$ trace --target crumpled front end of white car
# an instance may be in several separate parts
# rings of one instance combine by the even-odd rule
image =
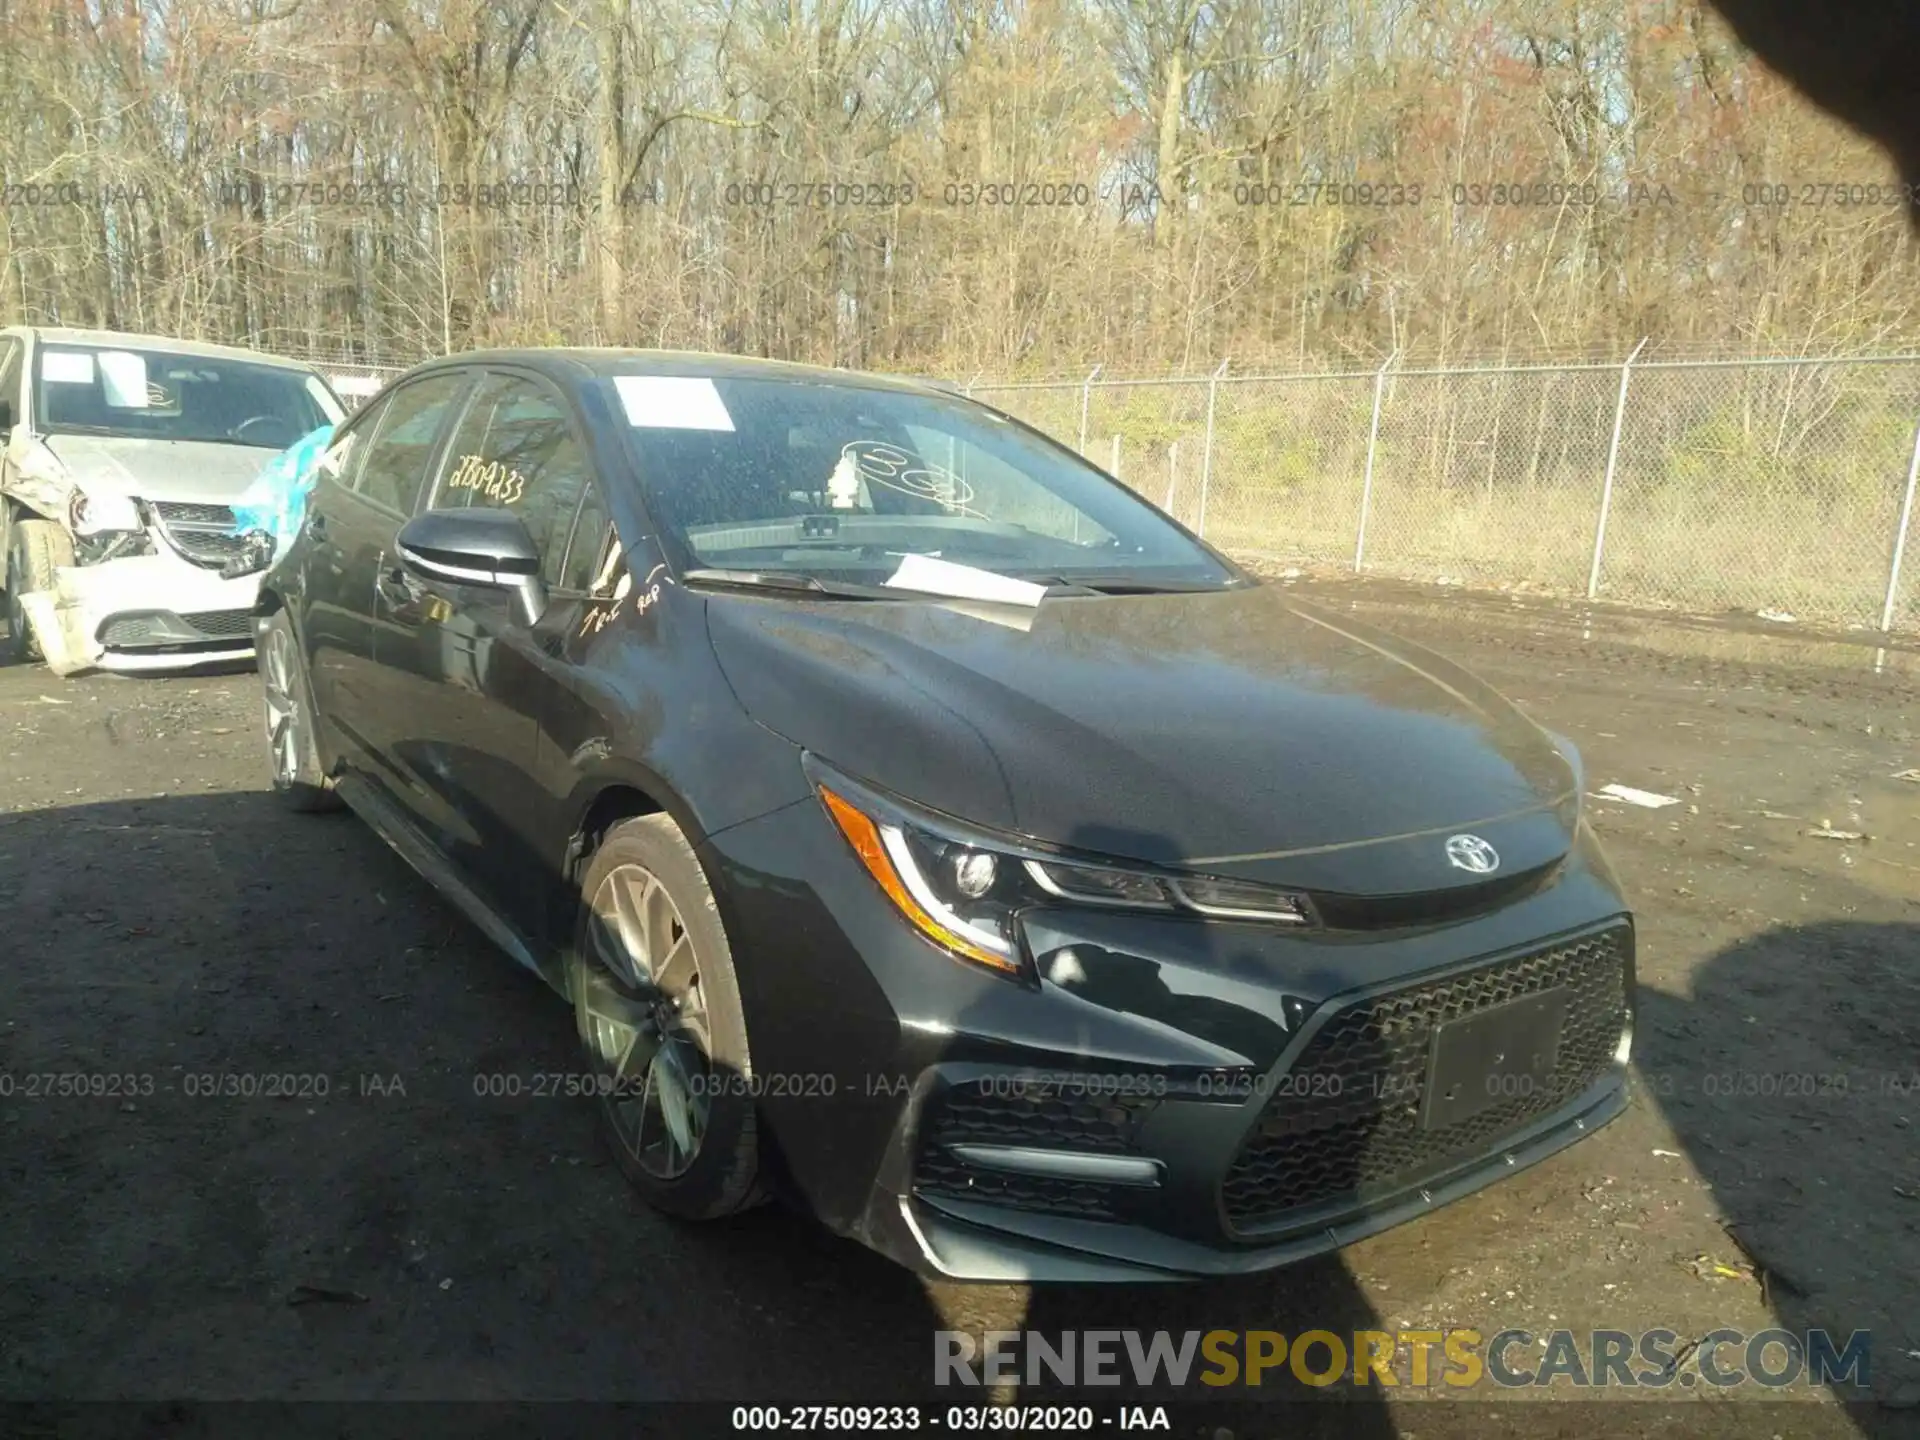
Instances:
[[[63,675],[90,668],[127,672],[166,671],[248,659],[253,655],[252,608],[258,593],[259,573],[227,578],[221,570],[243,552],[246,543],[233,533],[233,512],[225,505],[129,499],[74,491],[68,522],[78,564],[57,569],[54,590],[23,598],[50,668]]]

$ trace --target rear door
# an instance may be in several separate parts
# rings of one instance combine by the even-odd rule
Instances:
[[[542,800],[534,774],[541,714],[551,682],[546,666],[558,645],[555,605],[537,626],[524,625],[505,591],[424,578],[406,569],[389,546],[376,588],[382,753],[392,761],[411,815],[491,904],[530,937],[541,935],[547,890],[560,857],[547,852]],[[590,465],[570,408],[558,390],[534,374],[493,369],[477,387],[447,446],[426,509],[501,508],[521,516],[541,552],[546,583],[564,590],[566,545],[583,495],[590,490]]]
[[[301,632],[325,749],[348,765],[380,779],[384,768],[371,738],[382,727],[372,709],[381,691],[375,676],[375,581],[394,534],[413,510],[445,432],[471,379],[465,371],[437,372],[398,386],[354,420],[324,458],[308,501]]]

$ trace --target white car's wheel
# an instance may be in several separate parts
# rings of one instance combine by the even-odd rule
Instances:
[[[23,602],[25,595],[50,591],[56,584],[56,569],[74,564],[72,538],[60,525],[42,519],[17,520],[8,534],[7,607],[10,658],[19,663],[29,663],[43,658],[42,650]]]

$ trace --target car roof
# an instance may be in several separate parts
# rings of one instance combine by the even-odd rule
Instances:
[[[948,388],[923,380],[856,370],[706,352],[604,347],[537,347],[465,351],[422,363],[408,374],[421,374],[446,366],[481,365],[517,365],[541,371],[556,379],[634,375],[689,376],[706,378],[783,380],[796,383],[829,384],[927,394],[951,394]]]
[[[23,325],[0,330],[0,335],[31,336],[38,344],[70,344],[96,346],[124,346],[206,358],[224,358],[309,372],[316,371],[312,364],[246,348],[144,333],[62,327]]]

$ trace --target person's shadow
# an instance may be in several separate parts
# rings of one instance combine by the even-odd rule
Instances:
[[[1727,1231],[1727,1244],[1715,1258],[1736,1272],[1751,1266],[1761,1300],[1780,1328],[1797,1335],[1824,1329],[1840,1353],[1855,1331],[1869,1331],[1870,1391],[1847,1378],[1830,1387],[1837,1397],[1856,1404],[1878,1397],[1853,1413],[1863,1434],[1888,1435],[1920,1432],[1920,1366],[1911,1355],[1920,1248],[1920,925],[1833,921],[1769,929],[1720,952],[1694,973],[1689,997],[1641,988],[1634,1059],[1646,1101],[1659,1107],[1688,1159],[1709,1185]],[[1726,1349],[1720,1369],[1747,1369],[1744,1346]],[[1768,1362],[1778,1370],[1793,1363],[1778,1350]]]

